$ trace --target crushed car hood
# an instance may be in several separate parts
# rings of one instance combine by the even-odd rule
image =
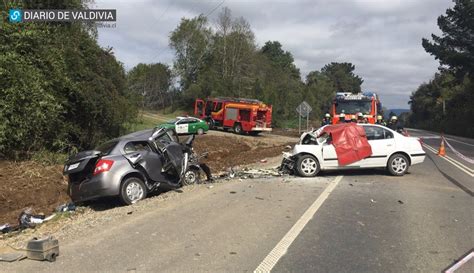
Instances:
[[[319,135],[326,133],[332,135],[332,144],[335,148],[338,160],[340,166],[347,165],[356,162],[372,155],[372,150],[370,145],[367,139],[364,128],[353,123],[347,123],[345,124],[341,124],[325,126],[322,131]]]

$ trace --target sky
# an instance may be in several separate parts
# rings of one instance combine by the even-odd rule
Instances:
[[[378,93],[384,106],[390,108],[408,108],[409,95],[422,83],[429,81],[437,70],[439,63],[422,48],[420,39],[431,37],[432,33],[439,35],[440,31],[437,25],[437,18],[455,4],[448,0],[302,0],[239,0],[235,1],[229,0],[141,0],[131,1],[96,0],[92,8],[117,9],[116,28],[99,28],[99,44],[104,47],[111,46],[117,59],[122,62],[127,70],[139,63],[165,63],[172,65],[174,52],[169,46],[169,35],[177,26],[183,17],[190,18],[203,14],[208,15],[211,26],[215,26],[217,16],[223,7],[231,8],[233,17],[242,17],[249,22],[254,33],[257,45],[262,46],[267,40],[278,41],[283,45],[283,49],[291,52],[304,78],[310,71],[319,70],[329,62],[350,62],[355,65],[355,73],[363,78],[362,90]]]

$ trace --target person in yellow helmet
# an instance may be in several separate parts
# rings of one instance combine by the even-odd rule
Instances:
[[[339,119],[338,123],[345,123],[346,122],[345,119],[345,115],[346,114],[342,113],[339,115]]]
[[[326,113],[321,123],[321,126],[332,124],[332,120],[330,114],[328,113]]]
[[[382,115],[378,115],[377,118],[376,124],[377,124],[381,125],[386,126],[386,124],[384,120],[383,119]]]

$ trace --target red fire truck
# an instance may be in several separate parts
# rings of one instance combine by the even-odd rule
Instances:
[[[381,113],[382,107],[377,95],[375,93],[369,92],[360,93],[356,94],[344,92],[337,92],[331,108],[331,113],[333,125],[339,123],[339,115],[343,113],[345,114],[345,120],[349,121],[352,119],[357,119],[357,114],[362,113],[369,123],[373,124],[376,123],[377,115]]]
[[[217,128],[222,128],[225,130],[232,128],[235,134],[241,134],[248,133],[252,135],[257,135],[263,131],[271,131],[272,107],[271,105],[267,105],[258,100],[253,99],[233,98],[220,97],[216,98],[209,98],[205,100],[201,99],[196,99],[195,104],[194,115],[208,122],[210,129]]]

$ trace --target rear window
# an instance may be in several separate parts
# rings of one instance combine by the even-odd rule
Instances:
[[[118,141],[109,141],[100,145],[95,148],[96,151],[100,151],[102,155],[108,155],[113,149],[116,145],[117,145]]]

